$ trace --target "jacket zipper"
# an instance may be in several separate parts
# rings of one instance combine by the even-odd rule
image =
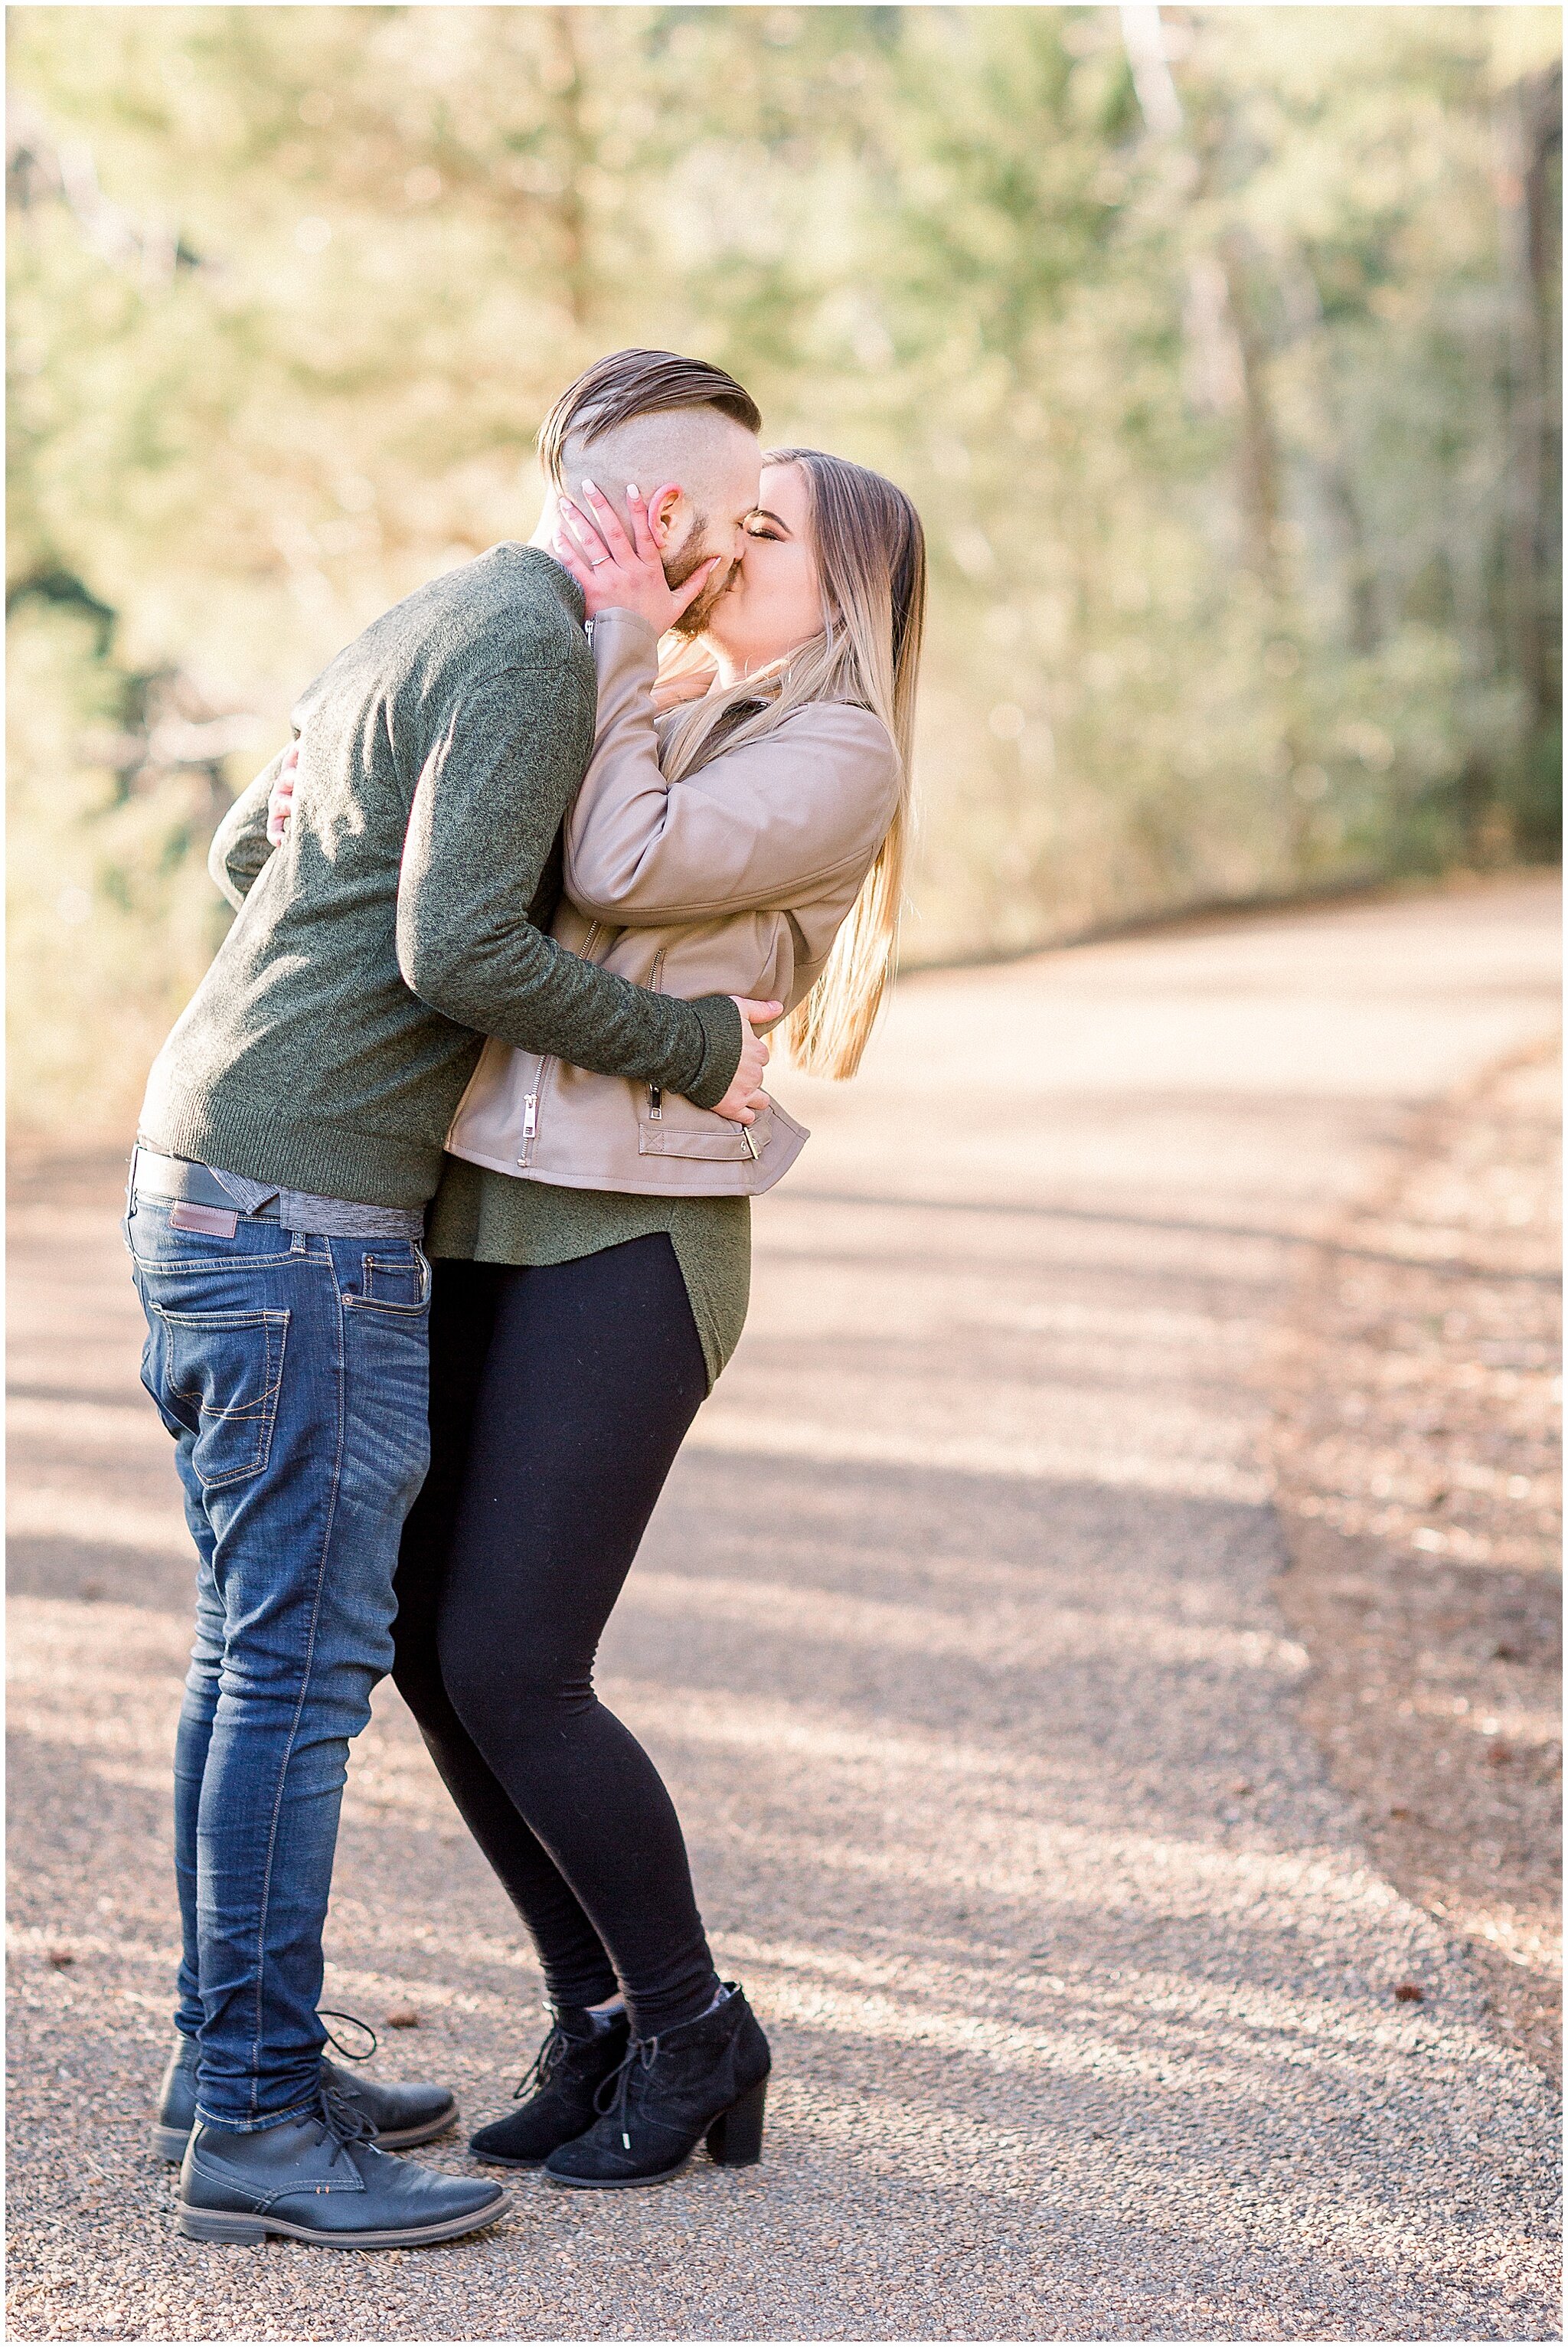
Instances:
[[[651,1083],[647,1087],[649,1121],[661,1121],[661,1088]],[[650,991],[661,992],[661,974],[667,948],[661,948],[656,955],[650,979]],[[738,1128],[753,1162],[760,1162],[760,1154],[749,1127],[743,1124]]]
[[[651,1082],[648,1086],[648,1113],[651,1121],[661,1121],[662,1090],[658,1086]],[[667,948],[661,948],[657,953],[651,975],[650,990],[658,993],[661,991],[661,974]]]
[[[557,1063],[558,1055],[547,1055],[542,1058],[536,1090],[523,1096],[522,1138],[525,1143],[524,1153],[516,1160],[519,1170],[527,1170],[531,1159],[538,1128],[539,1106],[550,1072]],[[581,949],[581,958],[589,959],[603,930],[604,924],[594,924]]]

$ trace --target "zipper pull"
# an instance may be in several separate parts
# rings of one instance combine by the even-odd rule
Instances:
[[[747,1126],[741,1126],[742,1135],[752,1159],[760,1162],[760,1153],[753,1138],[751,1128]]]
[[[651,991],[658,993],[661,991],[661,973],[668,948],[661,948],[655,955],[649,983]],[[650,1121],[661,1121],[661,1087],[650,1083],[648,1087],[648,1110]]]
[[[526,1140],[535,1136],[537,1130],[538,1093],[530,1093],[525,1096],[523,1105],[523,1135]]]

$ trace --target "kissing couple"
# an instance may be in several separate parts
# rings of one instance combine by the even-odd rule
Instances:
[[[888,979],[909,817],[910,743],[925,603],[924,536],[909,498],[876,473],[808,448],[762,452],[758,407],[729,374],[661,351],[625,350],[594,364],[556,403],[538,435],[547,503],[530,544],[506,542],[412,594],[340,653],[297,702],[292,743],[238,800],[214,839],[210,866],[238,917],[151,1070],[132,1162],[126,1232],[148,1327],[142,1377],[172,1437],[197,1562],[196,1632],[175,1753],[175,1843],[182,1933],[174,2044],[153,2128],[157,2149],[181,2164],[177,2223],[195,2239],[385,2249],[446,2239],[494,2223],[508,2205],[500,2183],[395,2157],[456,2120],[447,2088],[365,2083],[323,2057],[323,1942],[347,1754],[390,1670],[464,1819],[517,1909],[542,1965],[552,2024],[510,2113],[470,2139],[477,2159],[597,2189],[657,2183],[705,2145],[720,2163],[759,2157],[770,2049],[741,1988],[715,1973],[673,1805],[648,1755],[593,1693],[594,1654],[682,1439],[740,1337],[748,1299],[750,1200],[785,1173],[807,1137],[762,1090],[767,1029],[784,1018],[796,1064],[835,1077],[856,1071]]]

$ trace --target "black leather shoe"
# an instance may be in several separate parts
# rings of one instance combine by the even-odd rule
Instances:
[[[179,2230],[196,2239],[226,2243],[261,2243],[271,2234],[339,2249],[401,2248],[451,2239],[495,2222],[510,2206],[503,2187],[492,2181],[443,2174],[390,2157],[351,2131],[358,2122],[329,2102],[319,2114],[256,2132],[232,2132],[196,2124],[184,2156],[176,2209]]]
[[[619,2069],[629,2045],[630,2029],[625,2012],[599,2015],[585,2009],[560,2008],[530,2070],[518,2084],[514,2101],[534,2089],[519,2110],[477,2131],[470,2139],[469,2148],[478,2159],[505,2166],[538,2167],[556,2149],[592,2127],[596,2116],[595,2096],[604,2081]]]
[[[738,1985],[725,1983],[724,2002],[688,2024],[648,2040],[632,2040],[618,2073],[599,2090],[599,2116],[591,2128],[549,2155],[543,2172],[553,2184],[584,2188],[625,2188],[660,2182],[680,2171],[703,2138],[717,2165],[750,2165],[761,2157],[765,2094],[771,2059],[766,2039]]]
[[[391,2085],[353,2075],[323,2057],[322,2067],[323,2088],[329,2086],[335,2097],[364,2117],[375,2142],[384,2150],[403,2149],[428,2142],[446,2130],[458,2117],[458,2102],[449,2088],[433,2084]],[[176,2031],[173,2048],[163,2077],[151,2136],[157,2155],[176,2165],[183,2158],[196,2113],[198,2045],[194,2039]]]

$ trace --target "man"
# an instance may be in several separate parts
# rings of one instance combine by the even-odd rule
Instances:
[[[149,1329],[142,1376],[173,1436],[199,1563],[197,1631],[176,1756],[176,1838],[184,1938],[176,2041],[154,2139],[182,2164],[178,2222],[194,2237],[236,2242],[275,2232],[340,2247],[387,2247],[446,2239],[492,2222],[506,2204],[498,2186],[399,2162],[375,2145],[427,2140],[456,2115],[445,2089],[357,2087],[322,2059],[322,1941],[349,1740],[367,1720],[372,1686],[389,1666],[398,1535],[426,1468],[428,1267],[418,1245],[449,1122],[487,1035],[671,1091],[748,1122],[768,1053],[750,1026],[780,1008],[722,997],[686,1004],[630,986],[561,950],[543,933],[559,891],[559,832],[592,750],[595,688],[579,589],[543,548],[557,521],[553,495],[533,547],[505,545],[414,594],[340,653],[296,705],[300,788],[285,840],[271,857],[249,845],[282,758],[245,793],[214,841],[213,871],[241,908],[223,948],[152,1068],[133,1163],[128,1229]],[[623,352],[589,370],[546,420],[540,452],[558,488],[565,453],[618,480],[652,479],[669,577],[697,599],[721,591],[759,490],[758,410],[733,377],[664,352]]]

